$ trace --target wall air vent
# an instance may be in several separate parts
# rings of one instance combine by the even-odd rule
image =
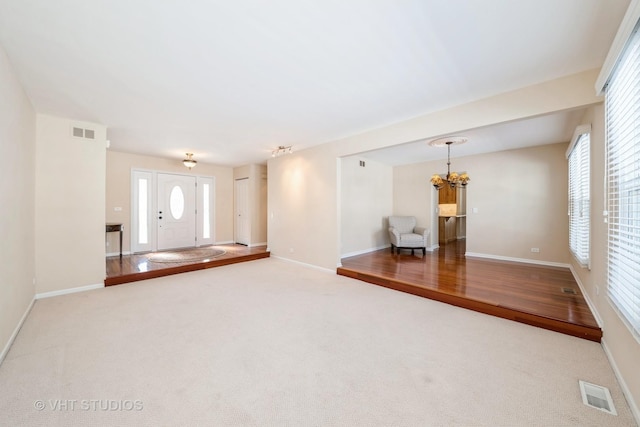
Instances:
[[[85,129],[77,127],[73,127],[72,130],[72,135],[75,137],[83,138],[88,139],[95,139],[95,130],[89,129]]]
[[[617,415],[617,412],[615,408],[608,388],[590,383],[580,380],[579,382],[583,403],[586,405],[612,415]]]

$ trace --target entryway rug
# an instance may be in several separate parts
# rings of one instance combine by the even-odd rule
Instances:
[[[220,256],[226,253],[224,250],[207,247],[208,248],[200,248],[186,249],[171,251],[166,251],[151,253],[146,256],[151,262],[165,263],[203,261]]]

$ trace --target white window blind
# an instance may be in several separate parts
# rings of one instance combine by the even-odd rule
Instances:
[[[636,27],[606,87],[607,162],[608,210],[608,292],[610,299],[638,337],[640,337],[640,141],[640,35]]]
[[[570,250],[581,265],[585,267],[589,267],[590,255],[590,138],[589,133],[584,133],[579,135],[568,156],[569,176],[569,244]]]

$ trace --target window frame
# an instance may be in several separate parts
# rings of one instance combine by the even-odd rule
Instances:
[[[591,146],[590,141],[591,125],[581,125],[576,128],[574,135],[566,153],[568,164],[568,205],[569,227],[569,250],[581,267],[591,269],[591,191],[590,187],[591,173],[591,157],[590,152]]]
[[[607,81],[605,93],[606,151],[606,190],[607,254],[607,294],[610,303],[637,340],[640,340],[640,268],[636,261],[640,255],[640,170],[638,166],[640,158],[640,64],[640,33],[638,29],[640,20],[636,22],[634,30],[629,37],[616,65]]]

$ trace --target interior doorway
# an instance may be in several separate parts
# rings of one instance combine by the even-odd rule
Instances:
[[[445,185],[440,190],[436,190],[438,206],[437,211],[438,215],[437,220],[437,231],[438,245],[441,247],[451,243],[455,243],[459,240],[466,239],[467,187],[452,187]]]

